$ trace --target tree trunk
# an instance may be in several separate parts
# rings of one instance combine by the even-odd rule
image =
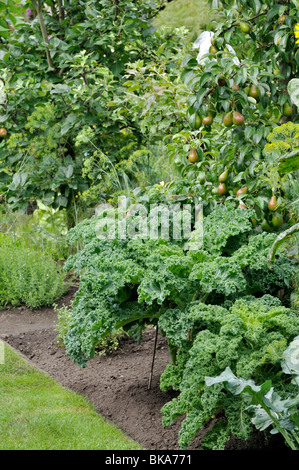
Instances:
[[[48,44],[49,43],[47,30],[46,29],[43,16],[41,0],[36,1],[32,0],[32,3],[37,12],[39,20],[41,30],[43,38],[43,41]],[[54,69],[54,65],[50,54],[50,50],[48,48],[46,51],[46,55],[49,67]]]

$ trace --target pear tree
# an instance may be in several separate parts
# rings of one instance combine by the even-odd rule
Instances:
[[[213,9],[214,22],[210,26],[211,31],[204,32],[197,42],[199,52],[196,59],[192,53],[184,58],[181,78],[189,91],[187,102],[187,113],[190,117],[190,125],[192,145],[196,142],[203,152],[204,158],[190,166],[190,173],[206,170],[206,180],[202,189],[202,194],[209,209],[222,200],[235,199],[241,209],[256,208],[257,221],[260,225],[265,219],[270,230],[285,228],[279,212],[274,226],[271,221],[272,215],[268,205],[270,201],[277,201],[274,205],[270,202],[270,207],[283,213],[289,192],[286,188],[291,181],[298,180],[298,173],[294,172],[287,177],[286,185],[272,186],[259,178],[261,168],[267,164],[264,149],[274,128],[289,122],[299,123],[298,103],[296,87],[299,68],[299,46],[296,42],[296,29],[299,22],[299,4],[298,0],[280,1],[229,0],[225,1],[214,0],[209,3]],[[192,126],[195,114],[202,123],[201,127],[197,130]],[[297,145],[285,149],[286,153],[296,151]],[[236,194],[243,187],[247,188],[246,193]],[[291,218],[286,215],[284,222],[291,223]],[[225,182],[221,181],[223,173],[227,173]]]

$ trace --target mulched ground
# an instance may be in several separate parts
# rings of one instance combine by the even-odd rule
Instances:
[[[148,391],[148,386],[154,343],[154,331],[150,329],[145,330],[142,345],[129,338],[122,339],[118,350],[109,356],[97,356],[89,362],[85,369],[81,369],[66,356],[63,348],[57,344],[55,324],[57,317],[53,308],[44,308],[33,311],[23,307],[0,311],[0,337],[30,360],[33,365],[46,372],[64,386],[83,395],[92,402],[98,412],[110,422],[118,425],[122,431],[141,444],[144,449],[153,450],[178,450],[178,436],[181,420],[166,429],[161,424],[161,407],[176,395],[175,391],[162,392],[159,387],[160,376],[169,362],[168,349],[164,338],[159,335],[151,389]],[[279,435],[270,442],[265,441],[263,433],[256,432],[252,440],[245,443],[233,438],[227,443],[226,450],[287,450]],[[203,429],[187,450],[200,450],[200,441],[207,429]],[[71,289],[59,302],[57,306],[68,305],[73,297],[75,289]]]

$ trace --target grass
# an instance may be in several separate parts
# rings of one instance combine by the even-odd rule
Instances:
[[[83,397],[63,387],[52,379],[46,374],[36,369],[27,361],[21,357],[9,346],[4,344],[5,359],[4,364],[0,364],[0,450],[142,450],[141,446],[123,434],[118,428],[107,423],[104,418],[97,414],[92,405]]]
[[[171,2],[166,4],[166,7],[157,16],[154,21],[155,26],[183,27],[184,25],[189,31],[188,40],[193,41],[196,39],[200,32],[204,30],[206,25],[212,20],[209,14],[210,9],[207,0],[172,0]]]

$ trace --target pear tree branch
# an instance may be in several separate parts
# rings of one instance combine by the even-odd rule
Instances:
[[[48,35],[46,28],[42,11],[42,5],[41,0],[32,0],[32,3],[38,15],[40,26],[43,38],[43,41],[47,44],[49,44]],[[46,51],[46,55],[49,68],[50,68],[54,69],[54,65],[51,57],[49,48],[47,48]]]
[[[62,0],[57,0],[58,10],[59,21],[62,22],[64,20],[65,16],[64,9],[62,4]]]

